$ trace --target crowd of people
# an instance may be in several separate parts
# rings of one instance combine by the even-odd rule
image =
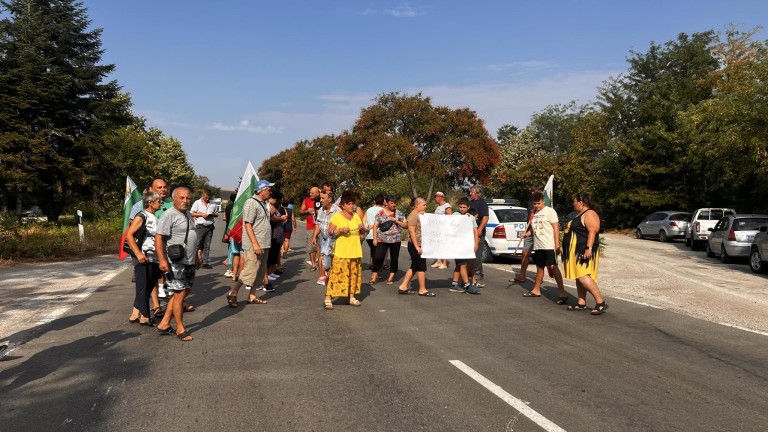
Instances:
[[[363,279],[363,242],[367,242],[370,253],[370,285],[382,280],[392,286],[399,272],[399,256],[404,230],[408,233],[407,249],[411,263],[397,286],[397,294],[433,298],[437,295],[426,287],[427,260],[423,258],[421,216],[426,212],[427,200],[422,197],[413,198],[408,216],[397,208],[397,198],[390,194],[379,193],[366,211],[359,206],[357,194],[346,190],[336,197],[331,186],[326,183],[320,187],[312,187],[298,209],[298,215],[306,218],[307,265],[317,273],[317,284],[325,286],[324,309],[333,310],[336,298],[351,306],[360,306],[359,295]],[[195,309],[184,301],[193,285],[197,268],[211,268],[210,249],[218,208],[210,202],[211,191],[201,191],[201,198],[192,204],[190,190],[182,186],[174,189],[169,200],[167,183],[156,178],[143,194],[143,200],[133,210],[125,242],[133,257],[136,292],[129,322],[152,326],[157,318],[156,330],[162,334],[176,334],[182,342],[194,339],[183,324],[183,314]],[[561,244],[557,212],[545,204],[541,188],[532,191],[529,207],[529,219],[523,238],[521,272],[509,282],[524,282],[530,256],[537,270],[533,288],[522,295],[527,298],[540,297],[545,271],[555,280],[559,293],[557,303],[572,311],[586,310],[587,292],[594,297],[596,305],[590,312],[598,316],[609,308],[598,290],[599,236],[599,217],[591,198],[584,193],[573,196],[573,208],[579,213],[567,224]],[[244,285],[247,292],[246,303],[268,304],[258,293],[276,291],[276,281],[282,276],[283,260],[290,250],[290,239],[296,226],[296,214],[290,198],[273,189],[275,184],[263,179],[257,182],[254,192],[242,205],[242,231],[225,232],[222,240],[228,244],[227,270],[224,275],[234,281],[226,296],[227,305],[237,309],[239,292]],[[474,243],[475,259],[455,259],[449,292],[479,295],[484,286],[481,245],[490,213],[479,186],[471,186],[468,197],[458,198],[456,213],[441,191],[435,194],[436,213],[469,219]],[[568,305],[569,296],[563,284],[563,277],[576,280],[578,302]],[[434,260],[431,268],[446,269],[452,264],[448,258]],[[222,220],[230,223],[235,196],[231,196]],[[161,308],[159,298],[168,298],[166,309]],[[558,256],[564,267],[559,269]],[[413,278],[418,286],[412,289]]]

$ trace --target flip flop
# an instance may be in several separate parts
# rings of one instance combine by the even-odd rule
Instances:
[[[558,297],[558,299],[556,302],[557,305],[565,305],[567,302],[569,298],[570,297]]]
[[[410,295],[415,294],[415,292],[408,289],[404,290],[402,290],[398,289],[398,294],[405,295]]]
[[[226,296],[229,307],[233,308],[237,308],[238,306],[237,300],[237,296],[235,295],[228,295]]]
[[[186,331],[183,332],[175,335],[181,340],[179,341],[185,342],[192,341],[193,339],[190,333]]]
[[[507,280],[511,283],[519,282],[520,283],[526,282],[526,279],[521,279],[514,278]]]
[[[163,329],[158,328],[160,327],[156,327],[157,332],[162,336],[165,335],[169,335],[176,334],[176,330],[173,327],[169,326],[170,327]]]
[[[195,311],[195,307],[192,305],[184,302],[183,307],[184,312],[191,312]]]
[[[432,292],[428,291],[425,291],[427,292],[417,294],[420,296],[429,297],[436,297],[436,294]]]
[[[530,292],[526,292],[521,296],[526,297],[532,298],[535,297],[541,297],[541,294],[536,294],[529,291]]]

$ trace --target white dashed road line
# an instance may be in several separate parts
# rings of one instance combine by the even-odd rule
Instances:
[[[489,380],[459,360],[450,360],[449,362],[498,397],[535,423],[547,432],[565,432],[565,430],[536,411],[531,408],[523,401],[513,396],[500,387]]]

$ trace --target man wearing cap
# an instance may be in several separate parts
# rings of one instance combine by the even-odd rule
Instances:
[[[275,184],[263,179],[256,184],[253,196],[245,201],[242,214],[244,226],[242,240],[242,252],[241,259],[244,263],[240,277],[232,289],[227,295],[228,305],[233,308],[237,308],[237,297],[240,287],[244,284],[249,287],[253,287],[258,280],[260,284],[266,277],[267,265],[267,259],[271,242],[272,232],[268,199],[271,195],[271,188]],[[248,303],[259,304],[268,303],[255,295],[256,289],[251,289],[248,298]]]
[[[441,215],[449,215],[453,214],[451,204],[445,200],[444,193],[439,191],[435,193],[435,201],[437,205],[435,209],[434,214]],[[445,269],[447,268],[447,259],[437,259],[431,266],[432,268]]]

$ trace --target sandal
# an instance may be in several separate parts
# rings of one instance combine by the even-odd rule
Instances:
[[[183,308],[184,312],[191,312],[195,311],[195,307],[192,305],[185,302],[183,305]]]
[[[330,299],[325,299],[323,304],[324,309],[328,310],[332,310],[333,308],[332,300]]]
[[[608,309],[608,305],[603,301],[603,302],[596,305],[596,306],[591,312],[592,315],[600,315],[604,313]]]
[[[415,292],[410,290],[411,289],[406,289],[404,290],[398,289],[398,294],[405,295],[410,295],[415,294]]]
[[[419,296],[430,297],[436,297],[436,294],[432,292],[428,291],[426,291],[422,293],[418,293]]]
[[[352,306],[361,306],[361,302],[357,299],[353,297],[349,299],[349,305]]]
[[[182,342],[186,342],[194,340],[193,339],[190,333],[186,331],[185,331],[181,333],[177,333],[176,335]]]
[[[154,308],[151,312],[150,316],[156,318],[161,318],[163,317],[165,312],[161,307]]]
[[[137,317],[135,319],[129,318],[128,322],[132,324],[136,323],[139,323],[139,319],[141,318]]]
[[[586,304],[578,304],[576,305],[570,305],[566,307],[566,310],[571,311],[581,311],[586,310],[587,307]]]
[[[162,336],[165,335],[169,335],[176,334],[176,332],[174,328],[170,326],[164,329],[160,329],[159,327],[156,327],[157,332]]]
[[[394,282],[390,280],[388,280],[387,282],[386,280],[386,285],[393,285]]]
[[[526,282],[526,280],[525,278],[521,279],[519,279],[516,277],[508,280],[510,283],[514,283],[517,282],[522,283]]]
[[[530,292],[526,292],[521,296],[531,298],[537,297],[541,297],[541,294],[535,294],[535,293],[528,291]]]
[[[252,304],[267,304],[267,301],[262,299],[258,297],[253,297],[247,301],[247,303]]]
[[[565,296],[567,297],[558,297],[558,299],[556,302],[557,305],[563,305],[567,304],[569,297]]]
[[[233,308],[237,308],[238,306],[237,300],[237,296],[235,295],[228,295],[226,296],[229,307]]]

